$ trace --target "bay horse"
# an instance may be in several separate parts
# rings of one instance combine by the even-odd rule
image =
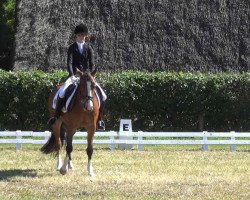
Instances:
[[[75,133],[77,129],[81,128],[85,128],[87,132],[87,147],[86,151],[88,158],[88,162],[87,167],[88,175],[93,176],[94,174],[92,165],[93,143],[93,138],[96,130],[96,126],[98,118],[99,112],[99,107],[98,100],[96,95],[95,88],[96,84],[95,79],[96,70],[91,73],[87,73],[78,71],[76,76],[80,77],[80,82],[78,86],[79,87],[75,101],[70,112],[62,113],[55,123],[51,126],[51,136],[47,143],[40,149],[44,154],[55,153],[57,158],[57,171],[58,169],[62,175],[66,174],[69,170],[73,169],[73,165],[72,161],[71,154],[73,150],[72,140]],[[54,116],[55,111],[52,107],[53,100],[56,93],[59,89],[60,85],[52,91],[49,97],[48,105],[50,116]],[[60,154],[62,148],[65,135],[66,135],[66,156],[63,163]]]

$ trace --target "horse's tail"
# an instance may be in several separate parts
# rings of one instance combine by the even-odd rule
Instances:
[[[45,145],[40,149],[42,153],[48,154],[53,153],[57,153],[57,151],[58,151],[60,147],[59,148],[57,142],[56,144],[56,139],[54,134],[53,133],[52,131],[51,136]],[[60,130],[60,139],[61,147],[63,146],[65,138],[65,130],[61,125]]]

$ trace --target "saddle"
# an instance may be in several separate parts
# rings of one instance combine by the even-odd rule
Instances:
[[[62,112],[67,113],[65,112],[70,112],[72,109],[76,99],[79,88],[79,84],[73,84],[69,85],[65,93],[64,99],[65,97],[64,105],[62,109]],[[98,104],[100,108],[100,101],[102,98],[102,94],[99,88],[97,87],[95,91],[98,100]],[[58,98],[59,94],[60,87],[59,89],[54,97],[53,102],[53,106],[52,104],[53,109],[56,109],[57,101],[59,97]]]

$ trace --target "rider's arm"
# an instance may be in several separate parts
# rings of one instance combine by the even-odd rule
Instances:
[[[69,75],[70,76],[74,75],[72,63],[73,61],[73,51],[71,46],[70,46],[67,53],[67,67]]]
[[[94,52],[92,47],[91,46],[90,44],[88,51],[89,51],[88,54],[89,58],[88,56],[88,64],[90,72],[92,72],[93,71],[95,66],[94,65]]]

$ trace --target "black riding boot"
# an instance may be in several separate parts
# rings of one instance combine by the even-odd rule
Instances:
[[[57,101],[57,104],[55,113],[54,117],[51,117],[48,122],[49,123],[47,123],[49,127],[51,127],[61,115],[63,106],[64,106],[64,98],[60,98],[60,96]]]
[[[99,113],[99,115],[97,125],[97,130],[105,130],[105,124],[103,120],[102,121],[104,106],[105,108],[105,101],[103,101],[100,106]]]

